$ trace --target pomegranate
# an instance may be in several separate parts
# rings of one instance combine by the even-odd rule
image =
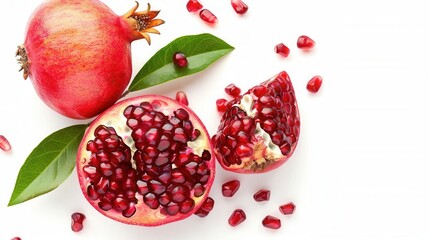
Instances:
[[[259,85],[252,88],[243,94],[236,97],[226,103],[226,111],[222,114],[221,121],[217,133],[213,135],[212,140],[213,145],[218,161],[223,168],[230,171],[242,173],[260,173],[272,170],[278,167],[291,157],[296,147],[299,138],[300,128],[300,121],[298,108],[292,83],[287,73],[283,71],[275,76]]]
[[[281,220],[279,218],[269,215],[267,215],[262,221],[262,225],[267,228],[274,229],[279,229],[281,226]]]
[[[117,103],[98,116],[91,124],[87,130],[79,147],[77,157],[77,171],[80,184],[83,194],[93,207],[106,216],[124,223],[149,226],[155,226],[181,220],[195,213],[203,204],[207,198],[213,182],[215,173],[215,159],[210,142],[210,137],[204,125],[191,109],[177,101],[166,97],[154,95],[145,95],[137,97],[130,98]]]
[[[77,212],[76,212],[71,215],[71,227],[72,231],[76,232],[80,232],[83,228],[83,221],[85,220],[86,216],[84,214]]]
[[[17,54],[19,62],[24,73],[24,79],[30,77],[37,93],[46,104],[56,111],[68,117],[78,119],[92,118],[112,105],[118,100],[130,81],[132,70],[130,43],[135,40],[145,38],[150,45],[150,38],[148,33],[159,33],[154,27],[162,24],[164,20],[154,19],[160,11],[151,11],[149,3],[145,11],[137,12],[138,3],[132,9],[122,16],[118,16],[102,2],[97,0],[47,0],[36,9],[29,20],[24,44],[18,47]]]

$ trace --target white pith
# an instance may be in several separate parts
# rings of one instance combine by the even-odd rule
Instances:
[[[269,160],[281,158],[284,156],[281,152],[280,147],[274,144],[269,134],[261,127],[259,123],[256,123],[256,126],[254,134],[259,141],[257,142],[265,146],[262,150],[259,146],[255,146],[253,150],[262,151],[261,153],[254,153],[253,160],[258,164],[262,164]],[[237,106],[241,109],[246,112],[247,116],[253,118],[256,116],[257,110],[253,108],[254,103],[253,96],[249,94],[244,94],[239,104],[236,104],[233,106]]]

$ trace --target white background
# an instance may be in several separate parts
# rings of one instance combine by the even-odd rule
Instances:
[[[30,152],[44,137],[61,128],[82,122],[62,117],[45,106],[35,93],[30,80],[24,81],[14,57],[16,46],[23,43],[27,19],[41,1],[37,0],[1,1],[0,96],[0,133],[10,139],[13,149],[10,153],[0,152],[0,240],[6,240],[19,235],[23,240],[36,239],[89,239],[93,240],[182,239],[312,239],[317,240],[372,239],[376,240],[429,239],[427,224],[429,213],[428,115],[429,47],[429,15],[424,0],[343,1],[337,0],[266,1],[246,0],[250,10],[242,17],[233,12],[229,0],[216,1],[200,0],[204,5],[217,15],[219,22],[215,27],[210,27],[193,14],[186,12],[186,0],[150,1],[154,9],[162,9],[160,15],[167,23],[158,28],[163,34],[152,37],[152,45],[148,46],[143,40],[132,44],[134,75],[157,50],[179,36],[208,32],[220,37],[235,47],[233,52],[201,73],[142,91],[137,94],[152,93],[173,96],[177,90],[187,91],[191,106],[206,124],[210,134],[216,133],[219,116],[215,109],[215,99],[225,96],[223,88],[232,81],[245,90],[283,70],[289,73],[294,84],[302,120],[301,135],[296,152],[288,162],[279,169],[264,175],[238,175],[224,171],[219,166],[211,195],[216,201],[215,208],[209,216],[203,219],[193,216],[183,221],[155,228],[131,226],[115,222],[101,215],[86,202],[80,190],[75,172],[56,190],[20,205],[7,207],[19,169]],[[223,182],[236,178],[243,184],[238,193],[230,200],[221,196],[220,187]],[[307,54],[296,49],[296,38],[302,34],[310,35],[316,42],[316,48]],[[70,215],[76,211],[84,213],[87,217],[84,230],[78,234],[70,230]],[[227,219],[235,208],[245,209],[248,219],[236,228],[229,227]],[[263,228],[260,221],[267,213],[281,218],[283,227],[276,231]],[[325,79],[319,94],[310,94],[304,86],[313,75],[320,75]],[[124,13],[135,4],[130,0],[104,0],[118,14]],[[272,190],[271,201],[263,203],[253,202],[252,194],[261,188]],[[293,216],[281,216],[277,206],[293,200],[297,207]],[[273,47],[281,41],[291,48],[290,57],[283,58],[274,53]]]

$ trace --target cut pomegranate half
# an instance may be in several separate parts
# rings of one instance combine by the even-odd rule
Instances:
[[[294,91],[291,80],[286,72],[281,72],[272,78],[240,95],[226,103],[224,111],[217,133],[213,135],[212,140],[217,159],[222,167],[227,170],[242,173],[259,173],[268,171],[278,167],[291,157],[296,147],[299,138],[300,128],[300,120],[299,113]]]
[[[212,185],[215,173],[215,161],[210,142],[209,134],[201,121],[190,108],[170,98],[154,95],[145,95],[125,100],[116,104],[97,117],[87,130],[78,150],[77,159],[77,172],[82,192],[93,207],[103,214],[113,219],[124,223],[149,226],[155,226],[181,220],[195,213],[205,201]]]

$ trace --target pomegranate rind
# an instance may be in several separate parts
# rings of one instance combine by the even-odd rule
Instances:
[[[182,104],[177,101],[167,97],[156,95],[144,95],[136,97],[130,98],[119,102],[105,111],[97,117],[87,129],[78,149],[76,165],[79,183],[84,196],[92,206],[102,214],[112,219],[126,224],[146,226],[157,226],[181,220],[193,215],[201,206],[207,198],[214,180],[216,160],[214,152],[210,143],[210,136],[205,126],[196,114],[188,107]],[[205,186],[206,192],[200,197],[191,196],[195,203],[193,210],[185,214],[181,213],[173,216],[162,214],[159,208],[154,210],[151,209],[144,203],[140,194],[136,193],[136,197],[139,202],[135,205],[137,209],[135,214],[129,218],[125,217],[119,212],[113,210],[105,211],[101,209],[98,205],[99,200],[91,200],[87,194],[87,188],[89,184],[82,167],[88,162],[91,152],[86,150],[87,142],[94,138],[94,133],[97,127],[101,125],[114,127],[118,134],[128,146],[128,139],[132,140],[131,131],[126,124],[126,119],[123,114],[124,110],[131,105],[138,105],[142,102],[160,103],[166,106],[165,113],[174,111],[179,108],[185,109],[191,115],[190,119],[195,129],[200,129],[200,136],[203,140],[204,144],[199,147],[208,150],[211,154],[211,159],[206,162],[210,171],[210,176]],[[133,146],[129,146],[134,154]],[[117,126],[123,126],[120,128]]]
[[[289,75],[283,71],[257,86],[253,87],[249,91],[226,103],[226,111],[223,113],[221,123],[216,134],[212,137],[212,141],[217,159],[222,168],[229,171],[246,174],[267,172],[278,168],[290,158],[294,152],[298,143],[300,130],[300,118],[298,106],[295,95],[294,89]],[[268,151],[266,140],[260,137],[253,136],[251,141],[250,150],[244,148],[238,150],[253,152],[247,156],[238,156],[237,152],[237,148],[233,149],[222,138],[226,139],[225,134],[231,126],[224,123],[236,117],[232,114],[228,113],[231,109],[241,104],[245,96],[253,101],[260,98],[256,96],[258,86],[264,86],[268,89],[276,85],[281,85],[286,92],[282,97],[282,102],[289,101],[284,104],[284,109],[277,109],[277,111],[281,110],[287,112],[284,120],[288,122],[287,124],[290,129],[288,138],[292,137],[290,141],[289,148],[286,154],[274,154]],[[252,102],[251,106],[244,107],[240,106],[241,112],[245,112],[246,117],[251,117],[256,122],[259,120],[250,114],[255,110],[255,106]],[[240,163],[231,163],[224,151],[234,153],[240,159]],[[266,131],[266,128],[260,125],[262,130]]]

